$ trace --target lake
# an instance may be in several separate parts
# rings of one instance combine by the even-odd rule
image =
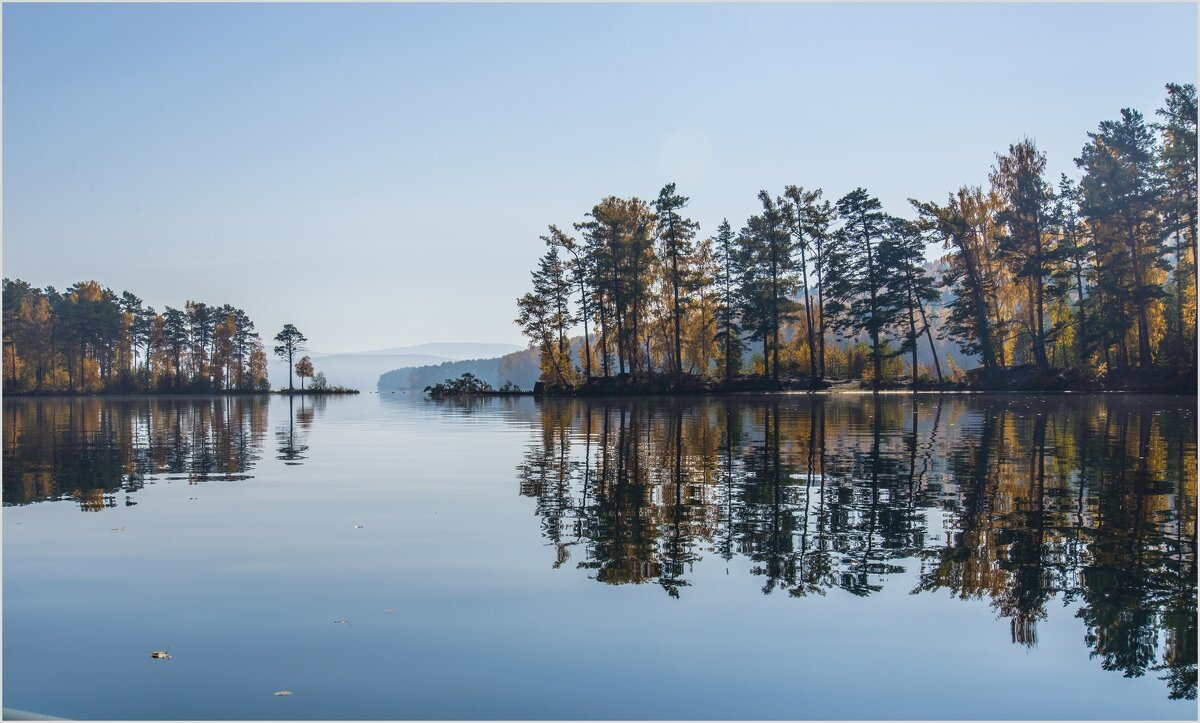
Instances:
[[[432,401],[404,393],[344,398],[225,397],[5,399],[3,421],[3,690],[5,707],[67,717],[115,719],[761,719],[989,718],[1196,719],[1196,397],[1118,395],[803,395],[584,401],[522,398]]]

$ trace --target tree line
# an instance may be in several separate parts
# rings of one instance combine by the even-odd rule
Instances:
[[[188,300],[183,308],[165,307],[161,314],[128,290],[119,295],[95,281],[78,282],[61,293],[51,286],[40,290],[21,280],[3,279],[3,385],[8,393],[39,392],[266,391],[268,387],[266,351],[252,321],[242,309],[226,304],[219,306]]]
[[[517,322],[539,354],[542,382],[551,389],[576,388],[597,377],[642,381],[715,375],[729,385],[736,374],[753,373],[778,386],[784,376],[804,376],[814,388],[827,378],[863,377],[877,389],[884,378],[907,371],[913,384],[947,375],[933,340],[948,339],[979,360],[982,381],[1002,379],[1006,371],[1027,364],[1042,378],[1063,370],[1089,380],[1115,379],[1138,368],[1194,373],[1196,366],[1197,103],[1195,85],[1170,84],[1156,122],[1148,122],[1137,110],[1123,109],[1118,120],[1102,121],[1074,160],[1081,177],[1046,178],[1047,156],[1027,137],[997,155],[986,186],[962,186],[941,203],[910,199],[912,219],[886,213],[878,199],[860,187],[831,202],[822,190],[789,185],[780,194],[758,193],[760,208],[737,230],[725,219],[710,236],[698,239],[698,224],[683,214],[690,200],[669,182],[654,199],[605,197],[568,231],[551,224],[543,239],[549,247],[532,273],[532,290],[517,299]],[[932,269],[924,254],[931,244],[941,244],[946,253]],[[918,364],[918,346],[929,345],[934,368]],[[582,324],[583,349],[572,356],[571,335]]]

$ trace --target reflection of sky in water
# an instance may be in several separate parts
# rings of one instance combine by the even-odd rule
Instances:
[[[940,561],[947,534],[961,532],[970,505],[985,505],[994,535],[980,546],[1026,542],[1032,510],[1014,497],[1029,489],[1030,444],[1043,411],[1048,477],[1040,519],[1052,527],[1072,524],[1079,486],[1065,444],[1086,433],[1085,478],[1118,459],[1109,440],[1124,432],[1130,453],[1139,451],[1142,416],[1134,400],[1056,399],[1041,407],[1031,398],[952,399],[920,399],[915,469],[925,477],[909,490],[911,405],[904,396],[885,399],[880,416],[880,482],[871,490],[874,411],[864,397],[825,403],[826,472],[807,483],[809,399],[780,401],[778,465],[763,404],[736,402],[740,440],[731,450],[737,478],[723,479],[725,407],[713,400],[681,403],[683,450],[712,449],[708,484],[686,483],[675,507],[673,408],[642,405],[634,453],[639,468],[652,470],[639,498],[625,490],[609,505],[594,476],[603,406],[593,405],[589,463],[581,404],[538,404],[527,398],[465,404],[424,402],[410,395],[304,401],[306,422],[282,399],[220,416],[224,431],[237,416],[254,448],[242,470],[219,467],[201,480],[150,468],[144,488],[103,490],[116,505],[87,513],[61,480],[56,503],[30,503],[9,493],[21,450],[12,446],[22,406],[59,404],[62,400],[5,404],[4,705],[71,717],[172,718],[950,718],[992,717],[1194,718],[1195,702],[1169,701],[1161,670],[1126,679],[1089,656],[1079,596],[1051,595],[1036,626],[1036,647],[1014,644],[1009,621],[987,595],[963,600],[946,588],[912,594]],[[1178,498],[1195,514],[1194,397],[1152,399],[1146,494],[1125,499],[1142,505],[1144,545],[1167,534]],[[833,557],[848,566],[869,542],[872,561],[900,571],[867,575],[876,590],[861,598],[835,585],[796,599],[782,584],[767,596],[762,533],[800,513],[809,501],[807,543],[823,539]],[[593,579],[613,548],[594,519],[628,521],[636,512],[652,540],[633,540],[634,558],[669,558],[677,519],[704,527],[681,548],[692,556],[676,600],[654,581],[608,586]],[[159,418],[186,420],[197,448],[230,449],[189,399],[183,408],[133,407],[124,413],[144,426],[129,448],[150,447]],[[960,476],[981,450],[978,439],[994,439],[983,498]],[[821,498],[802,491],[826,479],[826,512],[841,498],[838,523],[813,517]],[[885,527],[925,529],[924,537],[897,548]],[[528,486],[530,464],[554,475],[540,495]],[[1194,523],[1185,557],[1194,621]],[[283,440],[307,447],[302,460],[279,460]],[[554,466],[537,467],[544,460],[569,462],[564,495]],[[1112,521],[1134,509],[1123,501],[1100,511]],[[700,453],[684,455],[685,473],[707,468]],[[780,507],[769,484],[777,466],[782,482]],[[1043,567],[1070,570],[1074,562],[1056,557]],[[170,647],[171,661],[152,660],[147,653]],[[735,541],[728,560],[718,550],[725,536]],[[1139,472],[1137,454],[1129,455],[1128,479]],[[94,400],[83,419],[112,404]],[[1085,512],[1099,494],[1085,488]],[[569,556],[560,561],[555,528]],[[611,408],[609,455],[616,447]],[[800,526],[785,537],[799,545]]]

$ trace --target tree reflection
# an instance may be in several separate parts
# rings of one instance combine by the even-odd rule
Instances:
[[[115,506],[118,492],[125,492],[125,505],[135,504],[131,496],[159,474],[169,479],[186,479],[190,485],[209,480],[245,480],[262,453],[267,421],[267,401],[256,397],[209,397],[186,399],[105,400],[85,398],[6,401],[3,418],[3,505],[21,505],[44,500],[75,499],[83,510],[93,511]]]
[[[294,395],[288,395],[288,418],[286,424],[279,425],[275,432],[277,447],[277,459],[289,465],[300,465],[306,457],[305,453],[308,449],[306,442],[307,434],[310,430],[314,416],[314,409],[305,404],[304,397],[301,397],[300,407],[297,412]],[[301,432],[297,432],[297,421],[299,422]]]
[[[837,588],[860,597],[875,594],[895,575],[911,571],[918,579],[914,593],[945,590],[962,599],[985,599],[1009,626],[1013,644],[1037,646],[1037,626],[1057,604],[1077,608],[1086,644],[1103,667],[1136,677],[1155,670],[1167,681],[1172,698],[1196,697],[1196,467],[1194,410],[1187,405],[1141,398],[903,397],[834,398],[802,396],[690,400],[546,400],[541,403],[540,429],[518,469],[521,494],[534,498],[543,533],[554,549],[552,567],[562,567],[578,549],[576,566],[607,584],[654,583],[676,598],[694,583],[695,566],[709,553],[729,561],[744,557],[767,595],[779,590],[798,598]]]

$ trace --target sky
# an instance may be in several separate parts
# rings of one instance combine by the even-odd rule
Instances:
[[[350,352],[440,341],[525,343],[513,321],[550,223],[568,229],[608,194],[653,199],[665,183],[675,181],[704,237],[726,217],[736,229],[756,210],[759,189],[780,195],[787,183],[822,189],[830,201],[863,186],[891,213],[912,217],[907,198],[942,201],[959,186],[985,184],[997,153],[1028,136],[1047,154],[1049,177],[1079,176],[1072,161],[1097,126],[1130,106],[1152,120],[1169,82],[1196,83],[1197,6],[1182,4],[677,5],[253,4],[3,4],[3,274],[41,287],[94,279],[118,292],[130,290],[158,309],[192,300],[243,307],[268,341],[286,323],[296,324],[319,352]]]

